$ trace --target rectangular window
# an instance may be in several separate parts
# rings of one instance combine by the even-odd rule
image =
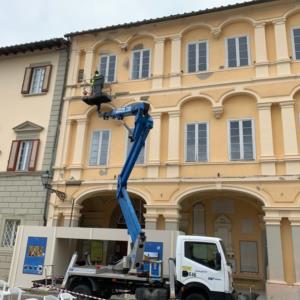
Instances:
[[[103,130],[101,131],[94,131],[92,135],[92,140],[91,144],[90,153],[89,165],[94,166],[100,165],[104,166],[107,165],[108,155],[109,146],[110,132],[109,130]]]
[[[150,50],[148,49],[145,49],[141,50],[134,50],[132,53],[132,79],[136,79],[147,78],[149,77],[150,65]]]
[[[241,36],[243,37],[228,38],[227,41],[227,61],[228,67],[238,67],[245,66],[249,65],[249,58],[248,41],[248,37],[246,36]]]
[[[34,171],[36,167],[37,156],[38,152],[39,144],[39,140],[16,140],[12,142],[11,150],[7,169],[9,171]]]
[[[117,79],[115,79],[116,59],[116,55],[112,55],[101,55],[100,58],[100,74],[104,76],[106,82],[113,82]]]
[[[294,57],[296,60],[300,60],[300,28],[297,28],[293,29],[293,37],[294,53]]]
[[[187,124],[186,127],[186,143],[185,141],[186,149],[186,156],[185,158],[186,162],[208,161],[208,124],[206,123],[196,123],[192,124]]]
[[[17,232],[17,229],[20,224],[20,220],[14,219],[7,219],[5,222],[4,229],[1,246],[4,247],[12,247],[14,246]]]
[[[144,164],[145,158],[145,147],[143,147],[136,161],[136,164]],[[133,143],[129,138],[129,132],[127,135],[127,154],[126,158],[128,156],[131,149],[133,145]]]
[[[51,65],[47,65],[45,66],[31,67],[27,67],[25,71],[22,88],[22,94],[35,94],[44,93],[48,92],[51,72],[52,67]]]
[[[253,120],[237,120],[235,121],[230,121],[229,124],[230,146],[230,160],[254,160],[254,148],[253,125]]]
[[[257,242],[255,241],[240,241],[240,270],[241,272],[254,273],[258,273],[259,271],[258,263]]]
[[[207,41],[201,41],[194,43],[188,44],[188,73],[207,71],[208,67],[208,45]]]
[[[215,270],[218,270],[219,268],[216,263],[216,253],[218,253],[219,252],[216,244],[210,243],[198,242],[188,241],[190,242],[185,242],[184,249],[184,256],[189,259],[195,262]]]

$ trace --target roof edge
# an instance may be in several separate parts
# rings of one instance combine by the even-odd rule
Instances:
[[[145,19],[145,20],[126,23],[104,27],[87,30],[68,33],[64,35],[67,38],[91,33],[108,31],[117,29],[135,27],[133,26],[138,26],[150,24],[157,23],[185,18],[199,15],[217,12],[244,7],[271,2],[278,1],[276,0],[253,0],[250,1],[223,6],[205,9],[203,10],[195,11],[179,14],[162,17],[151,19]]]
[[[51,39],[33,42],[21,44],[12,45],[10,46],[0,47],[0,56],[7,56],[11,54],[16,54],[20,53],[33,52],[37,50],[51,49],[55,48],[62,49],[68,47],[69,43],[69,41],[63,38],[55,38]]]

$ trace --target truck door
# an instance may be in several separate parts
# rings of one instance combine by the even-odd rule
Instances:
[[[180,282],[185,285],[191,282],[198,282],[206,285],[211,291],[220,292],[224,292],[224,267],[218,258],[220,252],[219,252],[217,244],[213,243],[199,241],[185,240],[183,247],[183,254],[181,257],[181,262],[178,277],[177,277]]]

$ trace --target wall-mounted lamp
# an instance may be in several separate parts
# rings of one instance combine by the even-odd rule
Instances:
[[[53,189],[50,183],[52,179],[52,177],[51,173],[47,170],[41,177],[42,185],[43,183],[44,188],[48,190],[52,193],[55,193],[61,201],[64,201],[66,198],[66,194],[63,192]]]

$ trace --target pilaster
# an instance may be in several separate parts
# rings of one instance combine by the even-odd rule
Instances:
[[[272,23],[274,24],[275,36],[276,49],[277,59],[276,61],[277,65],[277,74],[280,75],[286,75],[291,73],[290,60],[288,53],[288,46],[286,30],[286,22],[285,17],[281,19],[276,20]]]
[[[62,160],[62,167],[66,167],[67,165],[67,161],[68,147],[70,140],[70,134],[73,121],[73,120],[68,119],[67,121],[66,119],[65,132],[65,133],[63,145]]]
[[[284,146],[284,152],[286,163],[286,175],[300,174],[300,161],[298,153],[298,148],[296,128],[296,124],[294,108],[294,101],[292,100],[290,101],[280,102],[282,121],[283,134]]]
[[[180,214],[180,207],[176,205],[146,205],[146,207],[147,213],[145,214],[146,224],[146,228],[149,229],[156,229],[156,225],[158,216],[161,215],[164,217],[165,223],[165,230],[178,230],[179,228]]]
[[[163,80],[162,76],[163,76],[164,56],[164,45],[165,39],[163,38],[157,38],[156,40],[155,38],[154,53],[153,71],[152,88],[153,89],[161,89],[163,84]]]
[[[84,75],[86,80],[88,81],[92,78],[94,71],[92,68],[93,68],[93,64],[94,54],[95,51],[92,49],[88,49],[86,52],[85,58],[84,71]]]
[[[80,50],[76,49],[72,49],[71,52],[70,57],[69,72],[67,83],[69,85],[75,84],[77,82],[77,78],[79,66],[80,52]]]
[[[269,217],[267,213],[264,219],[266,223],[267,250],[268,254],[268,281],[278,283],[285,283],[284,277],[283,256],[280,227],[281,217],[270,216]]]
[[[150,178],[158,178],[159,174],[160,154],[161,124],[161,113],[152,113],[153,123],[153,128],[150,132],[150,139],[148,155],[147,173],[147,177]]]
[[[81,119],[77,119],[77,127],[75,141],[74,146],[73,159],[72,163],[70,167],[71,171],[71,176],[75,178],[73,179],[79,180],[81,177],[82,166],[83,152],[85,145],[84,140],[85,142],[86,130],[87,121],[86,117]]]
[[[172,112],[168,112],[169,116],[169,120],[168,141],[168,150],[167,171],[167,178],[175,178],[179,177],[179,144],[180,122],[180,111],[170,111]]]
[[[256,65],[255,63],[256,75],[256,77],[266,77],[268,76],[268,72],[267,51],[266,42],[265,27],[265,23],[259,23],[257,24],[256,24],[254,29],[255,41]]]
[[[289,218],[291,225],[292,237],[293,245],[294,261],[295,265],[294,267],[296,275],[296,284],[299,285],[300,285],[300,257],[298,253],[299,253],[300,245],[300,214],[297,216]]]
[[[257,105],[259,117],[259,127],[260,137],[261,155],[260,159],[261,165],[261,175],[276,175],[275,162],[273,143],[272,123],[271,112],[271,103],[260,103]]]
[[[181,36],[175,36],[171,38],[171,70],[170,87],[177,87],[181,86]]]

